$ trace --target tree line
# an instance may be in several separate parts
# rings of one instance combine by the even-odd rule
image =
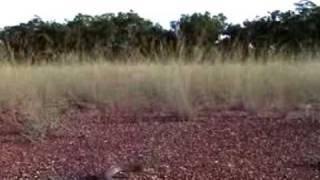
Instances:
[[[227,18],[222,14],[212,15],[208,12],[204,13],[196,13],[189,15],[182,15],[179,20],[171,22],[171,29],[166,29],[140,16],[133,11],[115,14],[110,13],[94,16],[79,14],[72,19],[63,23],[43,21],[40,17],[36,17],[28,22],[3,28],[0,32],[1,45],[7,58],[11,60],[28,60],[32,63],[42,60],[54,60],[65,54],[74,53],[80,57],[87,56],[117,57],[129,57],[139,55],[149,57],[165,55],[190,55],[200,48],[203,55],[212,55],[212,52],[218,52],[222,55],[230,57],[237,55],[244,59],[250,56],[257,58],[279,53],[287,55],[295,55],[305,51],[316,54],[320,44],[320,7],[308,0],[302,0],[295,4],[295,10],[282,11],[276,10],[266,16],[243,22],[243,24],[233,24],[227,23]]]

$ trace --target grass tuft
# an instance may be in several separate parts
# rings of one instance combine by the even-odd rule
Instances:
[[[204,101],[212,106],[228,105],[228,106],[240,104],[254,110],[267,107],[280,108],[301,104],[315,103],[320,102],[320,62],[316,61],[294,62],[279,60],[271,60],[267,63],[250,61],[244,62],[206,63],[190,63],[186,64],[179,61],[175,61],[164,63],[110,63],[99,61],[92,63],[51,64],[35,66],[0,64],[0,104],[16,104],[23,105],[29,117],[26,129],[31,136],[43,136],[49,127],[54,127],[58,120],[60,109],[68,106],[68,102],[112,103],[123,102],[131,102],[137,105],[147,102],[160,102],[175,110],[181,115],[192,116],[196,113],[196,105]]]

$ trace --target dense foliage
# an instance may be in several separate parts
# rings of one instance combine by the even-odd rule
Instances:
[[[256,57],[261,57],[277,53],[292,55],[307,51],[315,54],[320,44],[320,7],[308,0],[303,0],[295,4],[295,11],[288,11],[282,12],[278,10],[270,12],[268,16],[257,18],[251,21],[245,21],[243,25],[226,23],[226,18],[223,14],[213,15],[209,13],[195,13],[191,15],[182,15],[178,21],[172,21],[170,30],[162,28],[159,24],[155,24],[148,20],[141,17],[136,13],[132,11],[125,13],[114,14],[110,13],[97,16],[93,16],[78,14],[73,20],[69,20],[64,23],[50,22],[43,21],[40,17],[36,17],[28,22],[14,26],[6,27],[0,31],[0,39],[7,58],[10,60],[17,59],[21,60],[26,59],[33,63],[40,59],[53,60],[64,54],[73,53],[77,54],[81,59],[82,55],[112,57],[124,56],[128,57],[136,55],[151,57],[170,53],[177,54],[181,53],[181,48],[186,53],[192,53],[194,48],[198,48],[202,49],[204,53],[212,52],[212,49],[219,50],[223,55],[232,56],[240,50],[242,57],[247,58],[251,53]]]
[[[288,11],[282,12],[278,10],[269,13],[269,15],[264,17],[258,18],[252,21],[247,21],[243,23],[243,27],[236,25],[228,25],[224,33],[230,36],[230,39],[225,40],[224,44],[238,44],[242,45],[251,43],[255,48],[254,50],[255,56],[263,56],[270,53],[279,53],[293,55],[303,52],[309,51],[311,53],[316,53],[320,43],[320,7],[308,0],[303,0],[298,3],[295,3],[296,11]]]

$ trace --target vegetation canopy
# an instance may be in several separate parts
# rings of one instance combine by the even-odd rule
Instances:
[[[110,13],[94,16],[79,14],[72,20],[68,20],[63,23],[43,21],[40,17],[36,17],[28,22],[14,26],[6,27],[0,31],[1,49],[1,59],[5,60],[25,62],[32,64],[44,61],[55,61],[68,54],[76,54],[81,61],[87,57],[102,57],[106,59],[125,58],[136,56],[152,58],[161,56],[198,57],[202,60],[213,60],[219,56],[223,59],[229,59],[235,56],[245,60],[251,56],[257,59],[276,54],[280,54],[288,56],[295,56],[303,52],[307,52],[313,56],[317,55],[320,39],[320,7],[308,0],[302,0],[295,4],[296,9],[282,12],[278,10],[271,12],[266,16],[257,18],[251,21],[245,21],[242,25],[226,23],[227,18],[222,14],[212,15],[208,12],[204,13],[196,13],[189,15],[182,15],[179,20],[171,22],[171,29],[165,29],[159,25],[141,17],[133,11],[115,14]]]

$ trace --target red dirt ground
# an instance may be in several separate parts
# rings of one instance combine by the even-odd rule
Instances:
[[[204,108],[192,119],[184,119],[175,113],[163,110],[158,107],[132,110],[123,106],[79,106],[66,110],[64,117],[64,130],[63,134],[48,137],[39,142],[28,142],[19,132],[18,122],[12,123],[12,114],[17,113],[12,110],[2,110],[0,117],[0,179],[46,179],[51,180],[62,179],[79,179],[104,172],[111,166],[133,162],[141,163],[143,167],[143,172],[129,173],[129,179],[200,179],[297,179],[320,179],[320,121],[309,120],[300,114],[304,114],[297,109],[283,113],[272,111],[262,111],[258,113],[251,113],[240,108],[236,109],[217,109]]]

